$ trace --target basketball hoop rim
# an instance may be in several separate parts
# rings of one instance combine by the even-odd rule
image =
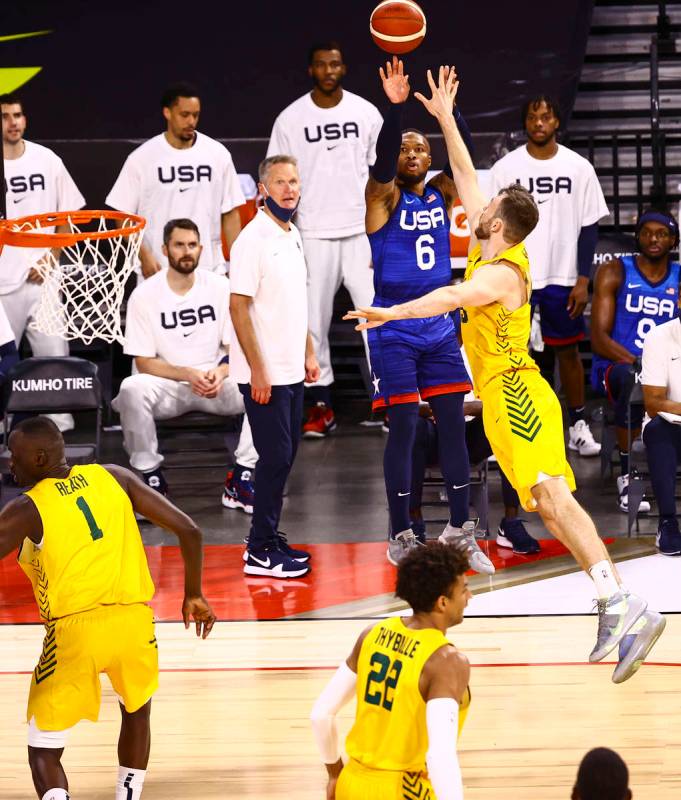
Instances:
[[[0,220],[0,248],[5,245],[19,247],[38,248],[42,247],[55,248],[67,247],[81,241],[114,239],[121,236],[128,237],[141,232],[147,223],[143,217],[135,214],[110,210],[78,210],[25,216],[20,218]],[[32,224],[39,224],[44,227],[51,227],[71,223],[82,225],[102,218],[114,221],[129,222],[133,224],[108,230],[59,233],[50,233],[38,230],[13,230],[14,227]]]

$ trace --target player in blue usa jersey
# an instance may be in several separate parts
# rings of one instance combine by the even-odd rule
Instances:
[[[678,223],[670,213],[651,210],[643,211],[638,220],[636,230],[639,254],[604,263],[599,269],[595,279],[591,323],[591,337],[593,353],[592,384],[596,391],[608,396],[614,407],[617,441],[620,452],[621,475],[617,479],[620,510],[628,512],[629,456],[629,427],[634,438],[640,433],[643,415],[643,405],[631,405],[631,421],[627,419],[630,393],[640,371],[640,361],[645,337],[654,327],[676,317],[681,271],[679,263],[671,261],[670,252],[678,245],[679,235]],[[650,511],[650,504],[644,498],[638,511]]]
[[[472,384],[464,366],[452,317],[447,314],[426,319],[391,322],[368,333],[374,394],[373,408],[389,408],[389,433],[384,456],[384,470],[389,509],[391,533],[388,546],[388,559],[395,565],[419,542],[412,531],[409,510],[411,482],[411,458],[418,417],[419,398],[428,399],[438,425],[441,465],[449,501],[450,521],[443,534],[467,550],[473,569],[491,574],[495,568],[474,540],[474,524],[468,524],[469,465],[466,446],[463,398]],[[404,74],[403,63],[396,58],[379,71],[390,105],[377,141],[376,160],[366,186],[366,229],[371,244],[374,274],[374,305],[387,306],[405,302],[451,282],[449,232],[453,205],[458,195],[449,165],[426,184],[426,176],[431,164],[430,147],[425,135],[413,129],[402,130],[401,112],[410,92],[408,76]],[[466,128],[459,113],[455,112],[460,128]]]

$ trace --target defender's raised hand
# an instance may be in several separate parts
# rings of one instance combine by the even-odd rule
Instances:
[[[385,71],[382,66],[378,69],[383,84],[383,88],[387,96],[391,103],[401,103],[405,102],[409,95],[410,89],[409,80],[409,76],[404,74],[404,66],[402,60],[397,59],[397,56],[393,56],[392,62],[386,62]]]
[[[427,98],[417,91],[414,95],[435,118],[452,116],[459,85],[455,67],[440,66],[437,87],[433,78],[431,70],[427,70],[427,78],[432,94],[431,98]]]

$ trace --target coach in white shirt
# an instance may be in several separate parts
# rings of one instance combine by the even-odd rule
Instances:
[[[196,130],[201,108],[197,89],[185,82],[169,86],[162,97],[162,107],[168,130],[143,143],[129,155],[105,202],[114,209],[139,214],[147,220],[140,252],[141,276],[148,278],[168,264],[163,249],[163,229],[168,219],[189,218],[197,224],[203,245],[199,266],[218,273],[226,272],[221,239],[223,231],[228,248],[232,247],[241,227],[238,209],[245,201],[230,153],[223,145]]]
[[[365,204],[364,193],[369,167],[375,160],[375,145],[382,123],[381,114],[375,106],[357,95],[343,89],[341,84],[346,71],[339,43],[331,41],[314,45],[310,50],[308,71],[313,83],[313,89],[284,109],[274,123],[267,155],[285,153],[293,155],[298,162],[303,191],[296,217],[296,224],[301,233],[308,270],[309,328],[320,364],[321,374],[319,382],[308,394],[316,401],[304,426],[304,436],[311,438],[325,437],[336,425],[331,407],[330,388],[333,381],[328,334],[332,318],[334,297],[341,284],[345,285],[354,303],[371,302],[373,295],[373,278],[371,270],[371,252],[365,232]]]
[[[22,100],[18,96],[6,95],[1,98],[3,149],[8,219],[38,214],[81,209],[85,205],[85,201],[59,156],[46,147],[24,139],[27,121]],[[47,251],[6,246],[0,255],[0,299],[14,334],[17,347],[25,333],[34,356],[69,356],[68,342],[59,336],[49,336],[29,326],[35,315],[42,291],[40,275],[31,265],[44,256]],[[62,430],[73,428],[73,417],[69,414],[49,415]],[[53,232],[55,228],[44,228],[45,232]],[[60,232],[68,229],[63,226],[59,226]]]
[[[662,554],[672,556],[681,555],[681,538],[676,510],[676,472],[681,459],[681,319],[677,318],[653,328],[646,336],[643,347],[641,380],[646,412],[652,419],[644,428],[642,437],[646,447],[652,487],[659,507],[659,520],[656,544]]]
[[[165,495],[167,485],[160,466],[163,460],[158,448],[155,420],[174,418],[190,411],[199,411],[226,416],[244,413],[244,403],[235,380],[229,376],[228,351],[231,332],[229,309],[229,282],[226,277],[197,269],[201,251],[198,228],[192,220],[178,219],[167,222],[164,230],[165,250],[169,265],[136,288],[128,300],[124,352],[133,356],[137,372],[124,380],[112,406],[120,415],[125,447],[133,467],[139,471],[147,484]],[[244,418],[240,439],[235,454],[237,465],[226,485],[225,497],[235,502],[222,503],[252,513],[251,473],[257,460],[248,420]]]
[[[308,573],[310,553],[290,547],[279,529],[284,487],[297,451],[303,408],[303,381],[316,382],[320,371],[308,329],[305,260],[299,232],[290,221],[300,199],[300,183],[295,159],[287,154],[266,158],[259,167],[259,187],[266,204],[242,231],[231,253],[231,293],[230,307],[234,333],[231,348],[231,370],[243,395],[259,458],[256,476],[254,513],[246,552],[244,572],[253,575],[267,575],[280,578],[297,577]]]
[[[539,307],[544,343],[554,349],[558,362],[561,383],[566,395],[569,417],[569,448],[584,456],[596,456],[600,451],[600,444],[595,441],[584,415],[585,380],[583,367],[578,350],[578,342],[585,337],[584,310],[588,301],[588,286],[598,235],[598,222],[609,213],[594,167],[585,158],[558,143],[556,138],[560,123],[560,111],[556,102],[544,94],[528,99],[521,113],[528,140],[526,145],[509,153],[492,166],[492,194],[517,181],[531,192],[538,205],[539,223],[525,241],[529,257],[532,282],[532,307]]]

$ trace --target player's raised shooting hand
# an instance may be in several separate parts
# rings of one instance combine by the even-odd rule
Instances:
[[[344,315],[343,320],[349,320],[366,319],[367,321],[356,325],[355,330],[360,331],[381,326],[385,323],[396,318],[391,308],[368,307],[356,309],[349,311]]]
[[[378,69],[383,84],[383,88],[387,96],[391,103],[398,104],[405,102],[409,95],[410,89],[409,80],[409,76],[404,74],[404,66],[402,61],[397,58],[397,56],[393,56],[392,62],[386,62],[385,71],[382,66]]]
[[[437,86],[435,82],[431,70],[427,70],[427,78],[431,93],[431,98],[427,98],[417,91],[414,95],[435,118],[451,117],[455,103],[459,85],[455,67],[440,66]]]
[[[182,614],[185,627],[188,630],[192,619],[195,623],[197,637],[204,639],[209,635],[217,618],[207,600],[203,596],[191,597],[184,597],[182,609]]]

